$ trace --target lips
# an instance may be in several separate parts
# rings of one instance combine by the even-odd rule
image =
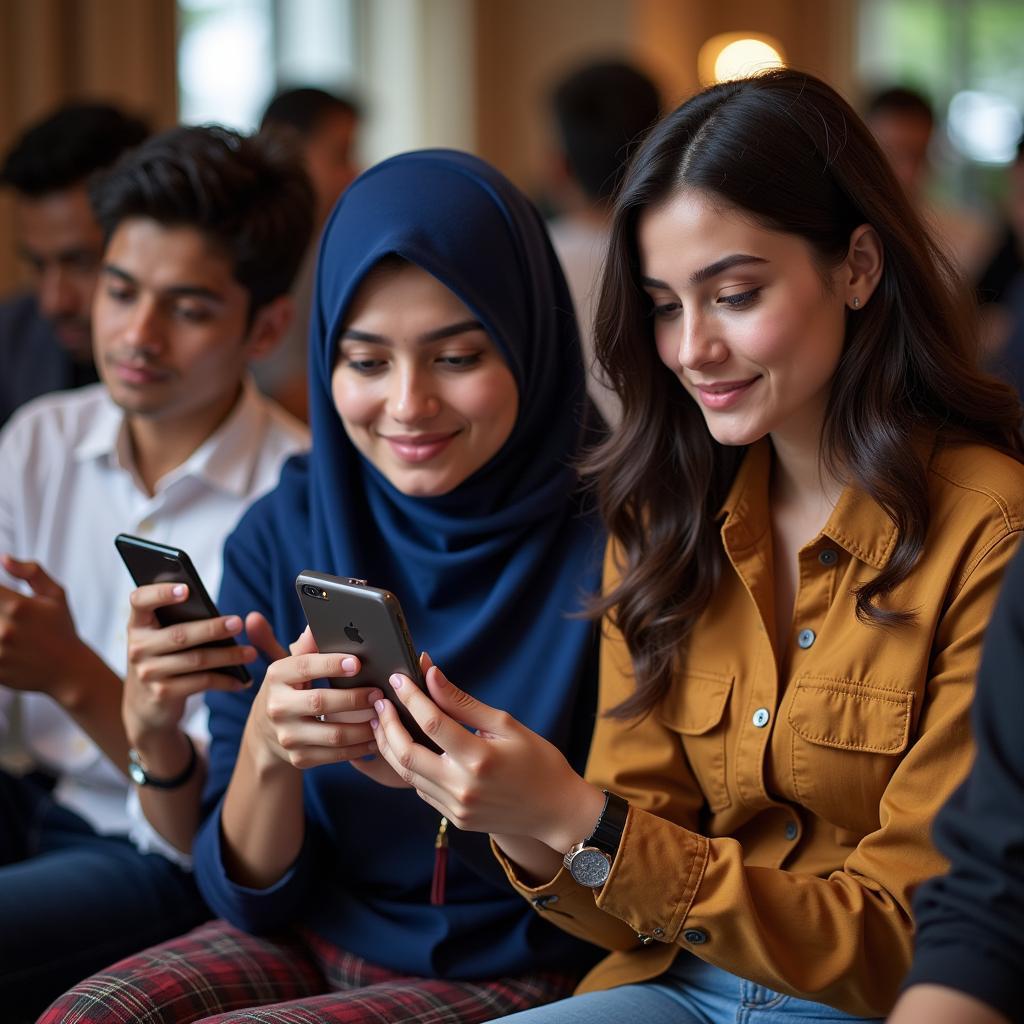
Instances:
[[[142,386],[164,381],[168,376],[167,372],[157,368],[126,363],[114,362],[112,366],[113,374],[123,383],[134,386]]]
[[[430,460],[441,454],[460,431],[412,435],[381,435],[387,442],[395,455],[403,461],[411,463],[422,463]]]
[[[757,376],[741,380],[696,384],[694,386],[701,402],[706,408],[717,411],[727,409],[739,402],[761,378]]]

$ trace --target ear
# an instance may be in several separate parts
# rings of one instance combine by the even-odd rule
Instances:
[[[841,269],[840,284],[846,305],[853,309],[861,309],[866,305],[878,284],[884,267],[884,252],[880,238],[874,228],[868,224],[861,224],[852,231],[847,256]]]
[[[295,309],[294,302],[290,295],[282,295],[263,306],[256,314],[250,327],[245,344],[249,358],[254,360],[263,358],[273,351],[294,319]]]

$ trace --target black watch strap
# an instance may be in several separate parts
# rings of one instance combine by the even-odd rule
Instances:
[[[628,802],[615,794],[605,790],[605,804],[592,835],[582,842],[584,846],[597,848],[607,854],[613,859],[617,853],[626,822],[629,806]]]
[[[185,768],[177,775],[169,779],[162,779],[152,776],[143,766],[139,753],[134,749],[129,750],[129,777],[138,785],[168,790],[178,788],[188,782],[194,773],[198,763],[198,755],[194,744],[188,733],[182,732],[189,746],[189,760]]]

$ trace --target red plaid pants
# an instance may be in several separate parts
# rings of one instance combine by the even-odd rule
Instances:
[[[193,1024],[364,1024],[478,1024],[571,995],[576,977],[550,971],[486,981],[465,982],[404,976],[347,954],[311,934],[279,940],[248,935],[221,921],[214,921],[182,936],[125,959],[81,982],[49,1007],[37,1024]]]

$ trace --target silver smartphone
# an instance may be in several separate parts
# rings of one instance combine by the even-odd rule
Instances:
[[[425,685],[415,648],[397,598],[389,591],[370,586],[364,580],[304,570],[296,578],[295,587],[306,618],[320,652],[352,654],[360,659],[362,667],[358,676],[328,680],[333,687],[378,687],[394,706],[402,722],[414,740],[435,751],[440,749],[424,733],[394,692],[388,680],[393,673],[402,673],[423,690]]]

